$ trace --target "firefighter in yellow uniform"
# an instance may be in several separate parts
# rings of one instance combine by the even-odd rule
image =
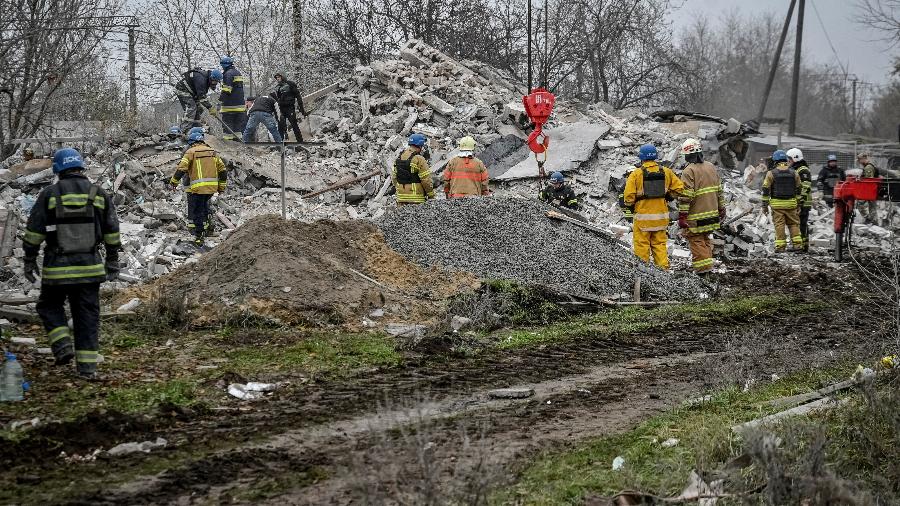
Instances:
[[[634,206],[633,237],[634,254],[646,262],[650,261],[651,252],[655,263],[659,268],[667,270],[669,266],[667,250],[667,230],[669,219],[667,200],[681,195],[684,185],[670,168],[659,165],[656,161],[658,154],[655,146],[649,144],[640,147],[639,152],[641,167],[634,170],[628,178],[624,193],[624,203],[628,206]]]
[[[476,145],[475,140],[469,135],[458,140],[459,154],[452,158],[447,164],[442,176],[445,194],[448,199],[475,196],[485,196],[490,195],[488,182],[489,178],[487,170],[483,162],[474,156],[474,152]]]
[[[787,238],[784,230],[786,225],[790,231],[792,246],[795,251],[802,251],[803,241],[800,229],[800,221],[799,208],[802,201],[802,185],[800,177],[788,164],[787,154],[783,150],[778,150],[773,153],[772,157],[775,167],[766,174],[762,188],[764,214],[768,214],[768,209],[771,208],[773,222],[775,230],[775,252],[785,252],[787,244]]]
[[[424,203],[428,199],[434,199],[435,195],[429,165],[422,153],[427,140],[423,134],[412,134],[408,142],[409,146],[397,159],[394,164],[392,175],[393,182],[396,192],[398,206],[403,205]]]
[[[186,173],[190,179],[189,207],[190,219],[194,224],[195,244],[198,249],[204,249],[204,238],[205,226],[210,214],[210,200],[213,194],[224,192],[227,184],[227,175],[224,163],[215,150],[204,143],[204,133],[199,131],[190,132],[188,139],[190,147],[184,154],[179,163],[176,172],[170,180],[170,185],[175,189]]]
[[[692,267],[696,273],[702,275],[711,271],[713,267],[713,247],[710,233],[718,229],[726,214],[724,196],[721,180],[714,165],[703,160],[702,145],[698,139],[687,139],[682,145],[681,151],[687,164],[680,178],[685,186],[679,198],[679,227],[689,244],[692,256]]]

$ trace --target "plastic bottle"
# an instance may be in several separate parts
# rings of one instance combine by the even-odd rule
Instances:
[[[0,374],[0,401],[8,402],[11,401],[20,401],[24,399],[23,390],[24,377],[22,366],[17,360],[14,354],[7,352],[5,355],[6,359]]]

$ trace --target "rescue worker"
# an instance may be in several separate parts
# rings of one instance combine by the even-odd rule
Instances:
[[[223,121],[227,128],[224,128],[223,140],[238,140],[237,136],[244,132],[247,121],[247,107],[245,102],[242,73],[234,66],[234,60],[229,56],[225,56],[220,59],[223,75],[220,97],[221,108],[220,110]]]
[[[838,182],[846,180],[846,174],[844,170],[838,166],[837,156],[833,154],[828,154],[826,163],[819,172],[817,180],[817,188],[823,192],[825,202],[829,207],[833,207],[834,203],[833,193]]]
[[[878,224],[879,219],[878,214],[878,205],[877,201],[858,201],[856,204],[866,222],[870,224]],[[857,159],[862,171],[861,178],[874,178],[881,177],[881,170],[869,161],[869,154],[866,152],[861,152],[857,155]]]
[[[426,159],[422,154],[428,139],[422,134],[411,134],[408,140],[408,146],[395,161],[392,173],[393,182],[396,192],[398,206],[423,203],[428,199],[435,199],[435,193],[432,182],[430,168]]]
[[[448,162],[442,175],[445,196],[449,199],[473,196],[490,196],[488,172],[483,162],[474,156],[476,142],[472,137],[466,136],[458,140],[459,153]]]
[[[287,141],[287,125],[289,122],[297,142],[302,142],[302,135],[299,126],[296,114],[296,108],[299,106],[300,113],[303,117],[307,115],[300,92],[295,82],[287,79],[284,73],[279,72],[274,75],[277,84],[273,95],[278,102],[280,113],[278,120],[278,127],[282,137]]]
[[[214,90],[223,78],[222,72],[217,69],[205,70],[197,67],[182,74],[180,80],[175,86],[175,93],[184,111],[184,115],[179,127],[181,135],[186,135],[190,128],[200,124],[199,120],[202,112],[201,106],[206,109],[213,115],[218,114],[206,98],[209,90]]]
[[[578,200],[576,195],[572,188],[564,183],[564,175],[560,172],[553,172],[550,177],[548,186],[544,187],[539,194],[539,199],[552,205],[573,210],[578,210]]]
[[[687,240],[692,254],[692,265],[695,272],[703,276],[713,269],[713,246],[710,233],[719,229],[726,215],[723,187],[715,166],[711,163],[703,160],[702,145],[698,139],[687,139],[682,145],[681,151],[688,165],[684,169],[681,176],[684,188],[679,198],[679,227]]]
[[[671,169],[657,163],[658,153],[655,146],[648,144],[640,147],[638,155],[642,166],[633,171],[627,180],[624,195],[625,205],[634,205],[633,234],[633,243],[634,253],[645,262],[649,262],[652,253],[654,263],[661,269],[668,270],[669,262],[667,251],[667,229],[669,221],[669,212],[667,201],[675,198],[682,192],[684,185]]]
[[[277,112],[276,105],[277,103],[272,93],[272,96],[251,97],[252,105],[250,109],[249,116],[246,127],[243,132],[242,139],[245,143],[255,141],[256,133],[259,124],[263,123],[269,132],[274,142],[282,142],[282,137],[279,131],[276,118]]]
[[[175,189],[186,173],[190,179],[189,207],[190,219],[194,223],[195,245],[200,250],[205,249],[204,239],[206,224],[210,217],[210,200],[214,194],[224,192],[227,184],[227,175],[224,163],[214,150],[204,142],[204,133],[195,131],[189,134],[188,141],[190,146],[181,159],[175,172],[170,181],[171,188]]]
[[[775,167],[767,172],[762,189],[763,210],[766,215],[771,207],[775,236],[775,253],[786,251],[787,241],[785,226],[789,229],[793,251],[802,251],[802,238],[799,225],[800,224],[799,209],[803,199],[802,194],[802,183],[799,175],[789,166],[787,154],[783,150],[778,150],[773,153],[772,157]]]
[[[24,275],[32,284],[41,275],[41,291],[36,309],[48,334],[49,343],[57,365],[67,365],[74,357],[78,376],[88,380],[96,380],[99,345],[98,337],[100,321],[99,287],[102,282],[115,280],[119,271],[118,257],[120,246],[119,225],[113,201],[100,187],[94,184],[83,175],[84,164],[81,154],[73,148],[67,147],[56,151],[53,157],[52,171],[59,176],[59,181],[41,191],[30,213],[23,242],[24,256]],[[44,241],[43,272],[37,267],[37,256]],[[68,299],[74,329],[69,328],[65,308]],[[105,248],[105,265],[99,251],[101,243]]]
[[[792,148],[787,151],[787,155],[791,163],[791,167],[801,179],[801,200],[799,209],[800,229],[802,240],[802,250],[808,253],[809,243],[809,216],[812,205],[812,177],[811,172],[804,158],[802,151],[798,148]]]
[[[196,227],[193,221],[194,210],[195,206],[195,199],[190,198],[191,190],[191,179],[186,171],[181,179],[181,183],[188,198],[186,198],[187,206],[186,218],[188,231],[195,236]],[[214,228],[214,221],[211,214],[204,225],[204,232],[207,237],[213,237],[218,235]],[[195,133],[204,134],[204,128],[199,126],[193,128],[188,132],[188,136]],[[190,147],[188,144],[181,156],[183,156]]]

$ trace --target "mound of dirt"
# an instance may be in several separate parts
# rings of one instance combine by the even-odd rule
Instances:
[[[384,309],[384,321],[429,322],[443,318],[447,299],[454,294],[477,287],[479,281],[471,275],[419,267],[389,248],[378,228],[370,223],[358,221],[300,223],[267,214],[250,220],[197,262],[177,270],[157,282],[160,298],[180,297],[190,314],[190,322],[199,325],[234,319],[235,315],[250,314],[276,317],[284,322],[315,325],[330,324],[359,324],[362,317],[379,308]]]

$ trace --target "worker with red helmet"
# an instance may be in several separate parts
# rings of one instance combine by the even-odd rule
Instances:
[[[710,233],[718,229],[726,214],[722,182],[713,163],[703,160],[703,149],[700,141],[696,139],[687,139],[682,145],[681,152],[688,164],[682,172],[681,179],[685,187],[679,197],[679,227],[687,240],[692,254],[692,266],[697,275],[705,275],[713,269],[713,247]]]
[[[775,253],[786,251],[787,241],[785,226],[790,230],[793,251],[802,251],[802,237],[800,231],[799,208],[803,199],[802,194],[802,184],[799,175],[789,166],[787,154],[782,150],[778,150],[773,153],[772,157],[775,167],[767,172],[762,188],[763,212],[768,214],[770,207],[775,231]]]

